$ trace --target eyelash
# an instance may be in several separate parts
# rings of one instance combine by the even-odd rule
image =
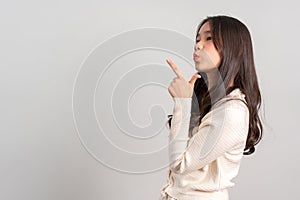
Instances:
[[[212,40],[212,37],[207,37],[206,40]],[[197,43],[201,40],[196,40],[196,44]]]

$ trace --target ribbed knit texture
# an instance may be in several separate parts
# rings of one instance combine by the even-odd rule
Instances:
[[[188,136],[191,112],[191,104],[192,98],[173,98],[174,102],[173,115],[169,138],[169,158],[170,166],[168,179],[168,183],[161,189],[166,192],[171,196],[179,200],[200,200],[204,199],[225,200],[229,199],[227,188],[234,186],[232,179],[237,176],[247,138],[249,122],[249,111],[244,102],[246,102],[243,94],[240,89],[236,88],[214,105],[211,109],[204,117],[199,127],[194,128],[192,137]]]

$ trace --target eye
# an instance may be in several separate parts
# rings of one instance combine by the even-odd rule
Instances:
[[[212,37],[207,37],[207,40],[212,40]]]

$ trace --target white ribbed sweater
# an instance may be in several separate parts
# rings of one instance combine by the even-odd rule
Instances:
[[[234,186],[232,179],[237,176],[247,138],[249,122],[249,111],[245,103],[245,96],[238,87],[216,103],[204,117],[199,127],[196,127],[193,131],[192,137],[188,137],[191,112],[191,104],[192,98],[173,98],[174,102],[173,115],[169,138],[169,158],[170,166],[168,178],[168,182],[162,189],[171,196],[179,200],[202,200],[206,199],[223,200],[228,200],[229,196],[226,188]]]

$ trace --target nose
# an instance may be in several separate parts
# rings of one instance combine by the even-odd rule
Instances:
[[[199,42],[195,44],[194,49],[195,51],[203,49],[203,44],[200,40]]]

